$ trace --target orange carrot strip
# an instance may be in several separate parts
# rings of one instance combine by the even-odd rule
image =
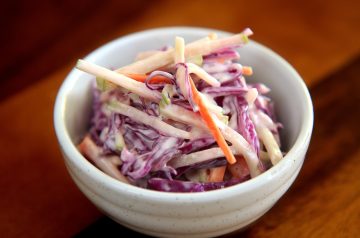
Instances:
[[[253,71],[251,67],[247,66],[243,66],[242,69],[242,74],[244,75],[251,76],[253,73]]]
[[[224,153],[225,156],[227,160],[230,164],[235,164],[236,160],[220,131],[211,115],[206,106],[192,79],[190,77],[191,90],[194,98],[193,98],[195,103],[197,104],[199,108],[200,114],[206,123],[210,131],[213,135],[217,143]]]
[[[166,83],[170,84],[172,83],[171,80],[166,77],[160,76],[155,76],[149,81],[152,83]],[[123,74],[126,76],[140,82],[145,82],[148,75],[144,74]]]
[[[224,166],[223,166],[212,168],[210,169],[210,173],[208,177],[208,182],[222,182],[224,179],[224,177],[226,169],[226,165]]]
[[[227,165],[229,166],[227,167],[231,174],[232,174],[233,178],[241,178],[250,174],[249,169],[245,160],[242,156],[237,156],[237,162],[231,165]]]

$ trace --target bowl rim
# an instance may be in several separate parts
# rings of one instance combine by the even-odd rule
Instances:
[[[258,187],[264,186],[270,180],[276,179],[282,174],[281,171],[286,170],[295,163],[296,154],[300,153],[304,145],[308,145],[312,134],[314,116],[312,102],[309,91],[301,77],[295,69],[284,59],[279,55],[267,47],[250,39],[250,43],[279,62],[288,71],[293,75],[292,79],[298,84],[298,89],[304,97],[305,111],[304,119],[301,125],[299,134],[294,143],[282,160],[277,164],[258,176],[245,182],[221,189],[203,192],[183,193],[156,191],[127,184],[117,180],[104,173],[99,169],[88,161],[78,150],[71,140],[66,128],[64,117],[65,107],[67,95],[71,90],[74,83],[82,73],[76,69],[72,69],[63,82],[56,97],[54,109],[54,124],[56,136],[61,147],[67,158],[73,162],[82,172],[87,173],[97,181],[106,186],[110,189],[114,189],[121,193],[130,193],[135,196],[142,197],[155,201],[175,203],[182,201],[200,202],[211,201],[240,195],[238,193],[246,193]],[[113,47],[120,42],[130,41],[139,38],[147,37],[161,33],[168,32],[180,34],[180,32],[193,33],[198,34],[199,32],[204,33],[214,32],[220,35],[227,35],[232,33],[209,28],[195,27],[161,27],[137,32],[120,37],[109,42],[101,46],[87,55],[84,59],[91,61],[99,57],[102,52]],[[304,158],[298,158],[301,162]],[[176,202],[174,197],[177,198]]]

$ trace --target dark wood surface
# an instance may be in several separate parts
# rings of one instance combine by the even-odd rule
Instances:
[[[202,26],[237,32],[249,25],[255,32],[254,39],[267,45],[286,58],[302,75],[312,94],[315,112],[315,123],[313,136],[304,166],[296,182],[284,196],[266,215],[244,232],[231,236],[236,237],[357,237],[360,232],[360,155],[359,146],[360,137],[359,92],[360,58],[359,1],[275,1],[193,1],[144,1],[140,0],[124,2],[120,1],[92,2],[82,1],[45,1],[41,4],[23,1],[0,2],[0,12],[2,32],[0,39],[0,95],[0,233],[6,237],[67,237],[76,235],[82,237],[93,236],[126,237],[134,233],[104,217],[78,190],[67,173],[57,143],[53,128],[53,105],[58,88],[76,60],[107,41],[131,32],[155,27],[179,25]]]
[[[246,27],[251,27],[255,32],[254,39],[270,47],[287,59],[300,73],[309,85],[342,65],[357,56],[360,51],[360,32],[358,28],[360,20],[360,1],[352,0],[345,0],[340,4],[336,0],[288,1],[284,0],[264,1],[259,0],[247,1],[213,1],[199,0],[193,1],[185,0],[180,3],[176,1],[149,1],[143,0],[121,1],[112,0],[108,1],[65,0],[60,2],[53,0],[39,1],[35,4],[31,1],[21,0],[11,1],[0,1],[0,24],[2,31],[0,38],[0,79],[1,83],[0,92],[0,100],[5,98],[20,90],[32,85],[36,81],[46,79],[48,74],[60,69],[68,63],[72,62],[112,39],[132,32],[156,27],[171,26],[197,26],[221,29],[232,32],[239,32]]]
[[[0,3],[0,23],[4,33],[0,38],[0,50],[6,57],[0,57],[0,78],[2,84],[0,90],[0,100],[19,90],[31,85],[35,81],[43,79],[46,75],[63,66],[71,60],[84,55],[93,49],[110,40],[115,27],[120,28],[126,26],[127,22],[139,17],[148,4],[148,1],[136,0],[129,1],[125,4],[121,1],[74,1],[70,0],[60,1],[40,1],[36,5],[31,1],[23,0],[19,1],[4,1]]]

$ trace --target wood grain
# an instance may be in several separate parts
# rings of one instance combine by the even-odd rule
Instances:
[[[129,1],[62,1],[60,5],[56,0],[41,1],[43,4],[36,4],[23,0],[17,1],[1,1],[0,6],[0,24],[4,33],[0,38],[0,51],[3,55],[0,59],[0,100],[5,98],[39,80],[44,79],[49,74],[85,55],[106,42],[128,33],[155,27],[172,26],[199,26],[220,29],[232,32],[239,32],[246,27],[251,27],[255,32],[254,39],[268,46],[286,58],[301,74],[308,85],[313,84],[323,76],[357,56],[360,51],[360,32],[358,28],[360,20],[360,1],[345,1],[341,4],[336,0],[323,1],[319,0],[309,1],[287,1],[283,0],[265,1],[258,0],[248,1],[208,1],[204,0],[190,1],[184,0],[181,5],[176,1],[147,1],[143,0]]]
[[[59,2],[54,0],[40,1],[44,4],[33,4],[27,0],[0,2],[0,23],[3,27],[5,34],[0,39],[0,52],[8,57],[0,57],[0,77],[2,85],[0,89],[0,100],[5,98],[43,78],[47,75],[62,67],[72,60],[83,56],[89,52],[110,40],[115,28],[121,28],[134,18],[141,14],[144,8],[148,5],[148,1],[140,0],[124,1],[88,1],[84,0],[78,1],[67,0]]]
[[[1,208],[0,217],[0,231],[8,237],[67,237],[81,230],[101,215],[75,186],[65,168],[63,160],[58,147],[53,127],[52,110],[56,93],[60,84],[70,67],[64,67],[64,69],[49,76],[48,81],[36,84],[5,102],[0,103],[0,149],[1,153],[0,168],[0,204]]]

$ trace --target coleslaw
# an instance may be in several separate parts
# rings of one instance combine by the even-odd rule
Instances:
[[[222,188],[243,182],[257,176],[279,162],[283,156],[280,146],[279,130],[283,126],[276,120],[273,103],[267,95],[271,90],[262,83],[248,83],[245,78],[253,74],[252,68],[238,63],[240,56],[237,49],[246,45],[252,32],[248,27],[242,33],[223,38],[217,38],[216,34],[211,33],[205,38],[186,44],[183,38],[176,36],[173,47],[168,47],[158,50],[140,52],[132,64],[113,70],[82,60],[78,61],[76,68],[95,76],[93,90],[93,111],[90,128],[78,148],[85,157],[106,174],[123,182],[149,189],[170,192],[199,192]]]

